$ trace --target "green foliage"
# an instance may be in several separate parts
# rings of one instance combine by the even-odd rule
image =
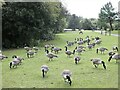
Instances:
[[[79,17],[74,14],[72,15],[70,15],[69,18],[70,19],[69,22],[68,28],[69,28],[76,30],[74,29],[79,28],[80,24],[79,25],[80,20]]]
[[[79,17],[74,14],[73,15],[69,15],[67,16],[68,26],[67,28],[70,28],[74,30],[77,29],[82,29],[89,30],[96,29],[96,27],[97,19],[91,18],[90,19],[84,18],[79,16]]]
[[[112,25],[115,20],[117,14],[118,13],[114,12],[114,9],[111,2],[109,2],[103,6],[100,11],[99,15],[99,19],[100,23],[98,23],[102,25],[99,27],[103,27],[106,28],[106,25],[108,23],[109,23],[109,27],[110,31],[113,30],[113,25]],[[106,23],[106,24],[105,24],[105,23]]]
[[[39,40],[50,40],[54,38],[54,33],[58,32],[62,32],[62,31],[65,26],[66,25],[63,25],[65,21],[66,10],[62,5],[60,2],[5,2],[2,9],[2,15],[3,37],[3,47],[6,48],[10,48],[23,47],[25,44],[30,45],[30,46],[34,44],[34,40],[36,42]],[[56,23],[58,23],[58,25],[56,28]]]
[[[88,19],[84,19],[82,23],[82,28],[86,30],[92,30],[93,28],[93,26],[90,20]]]

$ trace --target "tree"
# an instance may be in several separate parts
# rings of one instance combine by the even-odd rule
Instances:
[[[80,27],[80,21],[79,17],[74,14],[73,14],[69,16],[69,19],[68,28],[70,28],[74,30]]]
[[[61,7],[61,2],[5,2],[5,3],[2,7],[2,26],[3,30],[2,34],[3,42],[2,44],[4,48],[13,48],[22,47],[26,44],[30,46],[36,45],[38,44],[37,42],[41,40],[49,40],[54,39],[54,35],[57,30],[59,30],[60,33],[64,27],[63,23],[65,20],[65,13],[63,7]],[[56,29],[56,23],[59,23],[57,27],[58,29]]]
[[[101,9],[99,14],[99,18],[101,22],[109,23],[110,27],[109,34],[111,34],[111,32],[113,29],[113,25],[112,25],[116,17],[116,12],[114,12],[114,9],[111,2],[108,2],[108,3],[104,5]]]
[[[89,19],[85,19],[81,22],[82,24],[82,29],[88,30],[92,30],[93,28],[93,26],[90,20]]]

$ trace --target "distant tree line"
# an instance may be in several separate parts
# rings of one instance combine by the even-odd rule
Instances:
[[[72,14],[69,14],[67,19],[68,25],[67,23],[68,27],[68,28],[72,28],[73,30],[77,29],[92,30],[101,29],[99,30],[103,29],[105,30],[109,29],[110,33],[112,30],[120,30],[120,18],[118,16],[118,12],[115,12],[111,2],[108,2],[108,3],[104,5],[101,9],[99,14],[99,18],[98,19],[94,18],[89,18],[91,19],[84,18],[79,16],[79,17],[74,14],[70,15]]]
[[[109,29],[110,34],[112,30],[117,29],[115,30],[120,30],[120,20],[117,12],[115,12],[111,2],[109,2],[102,7],[99,14],[99,18],[98,19],[92,18],[89,19],[81,17],[82,16],[77,16],[74,14],[71,15],[63,5],[61,2],[4,2],[4,4],[2,4],[2,47],[5,48],[18,48],[27,45],[31,46],[38,45],[40,41],[46,40],[50,40],[54,39],[56,33],[58,33],[63,32],[64,28],[69,28],[74,30],[77,29],[82,30],[80,29],[89,30],[94,30],[98,29],[100,30],[102,29],[107,30],[108,27]]]

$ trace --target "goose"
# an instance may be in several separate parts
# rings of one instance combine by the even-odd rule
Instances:
[[[42,65],[41,68],[43,78],[45,77],[45,73],[46,75],[49,70],[49,67],[46,65]]]
[[[49,61],[53,59],[52,58],[56,57],[57,58],[59,56],[52,54],[54,53],[49,53],[49,51],[47,49],[46,52],[47,54],[46,55],[49,59]]]
[[[85,51],[85,50],[81,48],[77,48],[76,46],[75,50],[76,48],[76,53],[77,51],[79,55],[80,54],[84,51]]]
[[[74,45],[74,42],[65,41],[67,42],[67,46],[71,46]]]
[[[57,53],[63,49],[56,47],[52,47],[51,49],[51,53],[53,50],[56,54]]]
[[[70,57],[71,54],[75,54],[75,50],[74,49],[72,53],[70,50],[67,50],[67,46],[65,46],[65,54],[68,54],[66,55]]]
[[[103,64],[104,69],[106,69],[106,66],[104,61],[103,61],[99,58],[95,58],[90,60],[92,61],[94,66],[95,66],[96,69],[99,64]]]
[[[93,44],[89,44],[88,42],[88,47],[87,45],[88,49],[92,49],[93,48]]]
[[[81,31],[79,31],[79,34],[83,34],[83,32]]]
[[[13,66],[13,69],[16,65],[16,69],[18,64],[19,66],[20,60],[16,59],[18,58],[13,58],[13,62],[12,60],[9,64],[10,66],[10,70]]]
[[[79,44],[78,48],[85,49],[87,47],[80,45]]]
[[[25,46],[24,49],[28,52],[30,50],[31,50],[33,49],[27,46]]]
[[[14,58],[20,61],[19,64],[21,64],[23,62],[21,61],[25,59],[19,56],[13,55],[12,57],[14,60]]]
[[[37,51],[38,53],[39,48],[34,46],[33,48],[37,54]]]
[[[71,87],[72,82],[71,77],[72,74],[70,70],[65,70],[62,72],[62,76],[65,82],[68,82]]]
[[[27,57],[29,58],[33,57],[33,55],[37,52],[35,52],[31,50],[30,49],[27,53]]]
[[[120,59],[120,54],[117,53],[109,57],[108,61],[109,61],[110,63],[111,59],[115,59],[117,64],[118,59],[119,61]]]
[[[99,44],[97,45],[101,44],[102,41],[100,40],[95,40],[95,44]]]
[[[75,62],[75,64],[79,64],[77,63],[79,62],[81,58],[79,56],[75,56],[74,58]]]
[[[0,53],[0,60],[2,60],[6,58],[8,58],[8,57]]]
[[[115,50],[118,51],[118,47],[117,46],[113,46],[112,48],[114,52]]]
[[[95,37],[95,40],[100,40],[102,38],[98,37]]]
[[[110,56],[114,55],[116,53],[112,51],[111,51],[107,54]]]
[[[76,43],[79,45],[81,45],[85,43],[83,42],[85,41],[81,40]]]
[[[97,48],[96,53],[98,53],[98,51],[101,51],[101,55],[103,53],[105,53],[103,52],[107,50],[108,52],[108,49],[104,47],[100,47],[102,48]]]

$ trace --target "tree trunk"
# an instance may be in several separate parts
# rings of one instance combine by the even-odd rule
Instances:
[[[110,25],[109,35],[111,35],[111,31],[113,31],[112,21],[110,17],[109,23]]]

